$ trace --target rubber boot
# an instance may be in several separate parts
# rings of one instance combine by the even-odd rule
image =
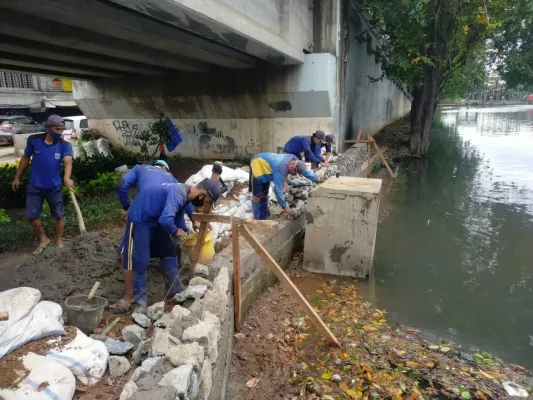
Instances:
[[[147,307],[147,270],[140,272],[134,270],[134,299],[136,307],[134,312],[146,313]]]
[[[268,198],[261,198],[259,203],[260,207],[260,212],[261,220],[267,220],[269,215],[268,202]]]
[[[261,207],[260,202],[255,203],[255,202],[252,201],[252,207],[253,215],[255,220],[261,220]]]
[[[164,279],[165,283],[165,293],[167,297],[173,297],[176,293],[184,291],[184,289],[181,285],[179,278],[179,272],[177,259],[174,257],[170,258],[161,258],[161,265]]]

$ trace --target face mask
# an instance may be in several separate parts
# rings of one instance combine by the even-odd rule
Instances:
[[[55,140],[61,139],[62,135],[62,134],[55,133],[55,132],[49,129],[48,128],[48,133],[55,139],[57,139]]]
[[[202,194],[202,196],[204,197],[200,198],[201,195],[200,194],[195,197],[195,198],[191,200],[192,205],[195,207],[201,207],[204,205],[205,199],[205,195]]]

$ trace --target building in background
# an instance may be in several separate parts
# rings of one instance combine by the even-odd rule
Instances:
[[[24,115],[29,116],[37,122],[43,122],[51,114],[56,114],[63,116],[82,115],[81,111],[77,106],[73,98],[72,91],[72,80],[58,77],[42,76],[13,72],[8,72],[0,71],[0,115]]]

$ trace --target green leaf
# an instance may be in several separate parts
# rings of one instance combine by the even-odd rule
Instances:
[[[407,392],[407,389],[404,383],[402,381],[400,384],[400,387],[403,392]]]
[[[331,380],[332,374],[333,373],[328,372],[326,373],[324,373],[321,375],[321,379],[326,380]]]
[[[450,351],[451,349],[450,347],[444,346],[440,348],[440,351],[444,353],[446,353]]]
[[[470,400],[472,398],[469,392],[470,391],[465,391],[461,392],[461,397],[466,400]]]
[[[431,345],[430,344],[429,349],[434,350],[438,350],[439,348],[439,346],[435,345]]]

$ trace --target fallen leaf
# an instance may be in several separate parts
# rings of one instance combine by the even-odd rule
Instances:
[[[472,398],[469,392],[470,391],[465,391],[461,392],[461,397],[466,400],[470,400]]]
[[[439,348],[439,346],[435,345],[431,345],[430,344],[429,349],[434,350],[438,350]]]
[[[396,354],[399,356],[403,356],[406,352],[407,351],[401,350],[397,350],[395,349]]]
[[[332,374],[330,372],[326,372],[328,373],[325,373],[321,375],[321,379],[326,380],[331,380]]]
[[[361,391],[357,391],[352,389],[350,389],[345,392],[345,393],[353,399],[359,399],[362,397],[362,393]]]
[[[243,333],[237,333],[233,336],[238,339],[242,339],[246,337],[247,336]]]
[[[257,387],[258,384],[260,380],[260,378],[255,377],[246,382],[245,386],[249,388],[253,388]]]
[[[440,351],[444,353],[448,352],[452,349],[450,347],[444,346],[440,348]]]
[[[322,400],[335,400],[332,396],[328,395],[323,395],[322,398]]]
[[[422,365],[420,363],[413,361],[407,361],[406,364],[407,367],[412,368],[420,368]]]

